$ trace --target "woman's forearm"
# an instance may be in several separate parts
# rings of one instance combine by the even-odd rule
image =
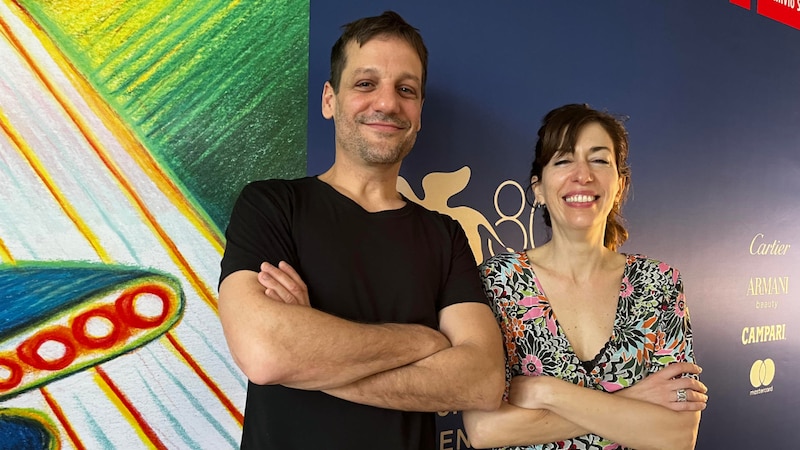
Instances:
[[[674,411],[659,405],[582,387],[551,377],[535,377],[530,380],[539,383],[535,390],[536,403],[534,406],[550,411],[577,425],[605,438],[626,446],[642,450],[655,449],[694,449],[700,418],[700,411]]]
[[[588,431],[550,411],[539,409],[525,409],[503,401],[499,409],[491,412],[477,411],[464,411],[464,425],[472,448],[486,448],[506,446],[520,446],[555,442],[587,434]]]

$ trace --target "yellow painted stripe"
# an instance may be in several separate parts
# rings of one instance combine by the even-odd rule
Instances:
[[[17,150],[28,163],[40,179],[64,212],[70,219],[98,255],[102,261],[109,262],[111,258],[100,244],[99,239],[81,218],[62,192],[58,188],[56,184],[34,151],[27,144],[19,133],[13,128],[4,112],[0,108],[0,128],[6,134]]]
[[[0,261],[7,264],[15,264],[15,260],[10,252],[10,251],[0,236]]]
[[[160,449],[165,449],[167,448],[160,439],[141,414],[123,392],[119,390],[104,370],[98,366],[93,369],[93,376],[99,388],[104,391],[109,399],[116,404],[119,411],[123,413],[125,420],[129,422],[131,426],[139,436],[144,444],[149,444],[147,448]]]

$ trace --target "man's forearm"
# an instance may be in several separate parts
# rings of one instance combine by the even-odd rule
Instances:
[[[465,344],[443,350],[429,357],[403,367],[379,373],[338,388],[325,390],[328,394],[354,402],[384,408],[411,411],[422,411],[467,410],[472,409],[491,410],[498,407],[502,395],[503,377],[502,365],[493,360],[492,355],[487,355],[478,347]]]
[[[220,287],[220,316],[227,341],[235,360],[252,382],[259,384],[280,384],[301,389],[317,390],[341,386],[371,375],[415,362],[450,346],[448,339],[438,331],[422,325],[410,324],[361,324],[342,319],[308,307],[278,302],[267,298],[254,273],[244,271],[231,274]]]
[[[483,303],[460,303],[445,308],[440,314],[440,330],[454,345],[409,365],[376,374],[337,389],[325,390],[331,395],[358,403],[391,409],[419,411],[468,410],[472,409],[493,410],[499,407],[504,387],[504,363],[502,339],[491,310]]]
[[[275,383],[304,390],[323,390],[347,385],[362,379],[382,373],[388,370],[404,367],[449,347],[449,341],[439,332],[423,325],[409,324],[358,324],[330,316],[318,321],[311,319],[308,323],[309,330],[316,325],[318,330],[326,330],[324,335],[305,338],[298,337],[287,349],[285,358],[289,360],[285,365],[296,370],[295,375],[289,374]]]

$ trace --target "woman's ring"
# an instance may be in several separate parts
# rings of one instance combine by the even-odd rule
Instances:
[[[677,400],[675,401],[680,402],[686,402],[687,398],[685,389],[678,389],[676,392]]]

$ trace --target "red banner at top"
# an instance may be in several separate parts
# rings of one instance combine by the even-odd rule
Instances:
[[[730,4],[731,3],[746,9],[749,10],[751,9],[751,0],[730,0]]]
[[[757,7],[757,13],[797,29],[800,29],[800,0],[758,0]]]

